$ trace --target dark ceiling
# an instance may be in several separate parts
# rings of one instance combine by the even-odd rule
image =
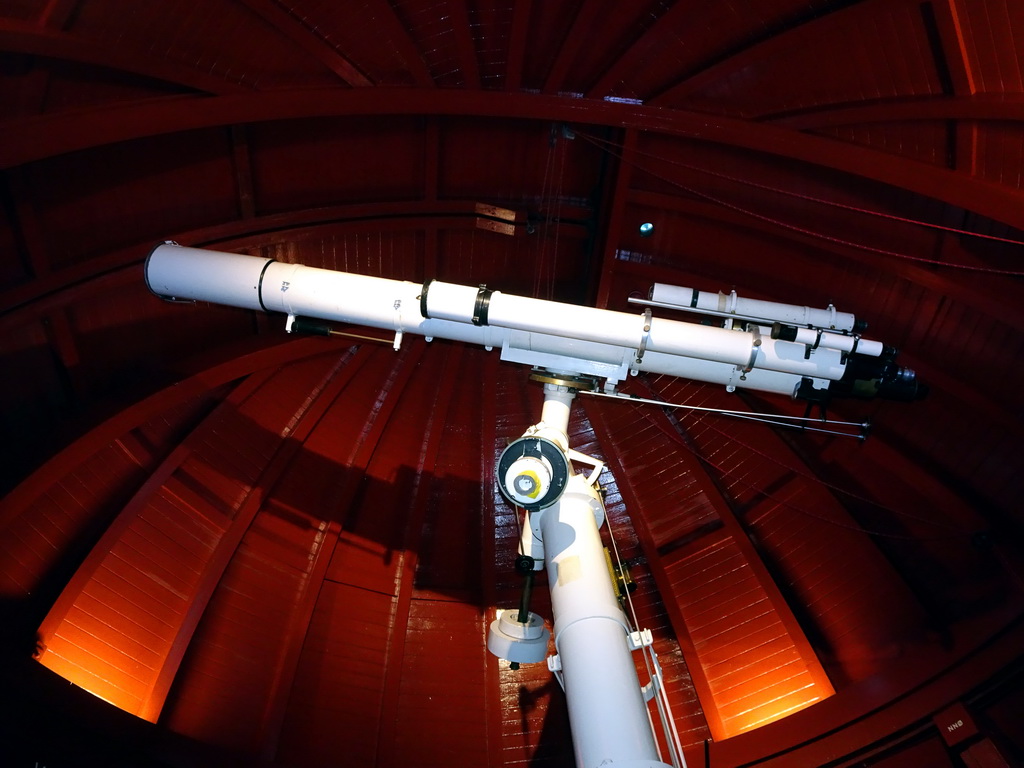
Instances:
[[[0,0],[0,343],[3,441],[0,514],[0,596],[7,734],[15,765],[558,766],[573,764],[563,697],[544,666],[510,670],[484,650],[494,607],[515,604],[517,518],[494,490],[494,457],[540,415],[541,392],[522,368],[454,343],[407,339],[399,352],[370,340],[288,337],[282,318],[215,306],[164,303],[146,291],[141,264],[161,240],[415,282],[432,278],[620,310],[655,281],[856,313],[930,387],[920,402],[834,401],[831,416],[872,425],[866,441],[582,397],[572,416],[572,446],[606,460],[610,532],[632,568],[638,616],[652,630],[690,766],[815,765],[959,766],[988,747],[1022,759],[1024,599],[1020,378],[1024,371],[1024,65],[1024,6],[1011,0],[655,0],[361,0]],[[629,381],[630,393],[711,407],[801,414],[801,403],[645,374]],[[955,705],[976,720],[979,736],[949,746],[940,727]]]

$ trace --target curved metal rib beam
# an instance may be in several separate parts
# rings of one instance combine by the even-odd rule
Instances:
[[[302,19],[272,0],[242,0],[243,4],[270,26],[299,46],[305,53],[318,61],[333,72],[340,80],[353,87],[363,87],[375,85],[358,68],[354,63],[339,53],[337,49],[322,35],[318,34],[316,29],[308,26]]]
[[[682,80],[650,98],[649,102],[656,105],[667,106],[677,103],[699,90],[744,69],[772,59],[775,55],[783,55],[789,50],[798,49],[821,34],[828,26],[849,24],[854,16],[873,13],[891,3],[891,0],[868,0],[844,7],[770,36],[760,41],[744,47],[732,55],[711,64],[699,72]]]
[[[832,106],[764,118],[772,124],[802,131],[817,130],[830,127],[892,122],[960,120],[1018,122],[1024,120],[1024,94],[1005,94],[955,97],[934,97],[930,98],[912,97],[891,99],[851,106]]]
[[[8,19],[0,19],[0,50],[81,63],[144,76],[194,90],[217,95],[248,93],[251,89],[228,80],[164,60],[143,56],[136,52],[126,53],[115,47],[89,42],[73,35]]]
[[[478,117],[519,118],[633,128],[688,139],[722,144],[800,161],[882,182],[982,214],[1024,230],[1023,192],[875,150],[775,126],[707,114],[645,106],[531,94],[488,93],[446,90],[368,88],[291,91],[211,98],[175,97],[81,112],[74,115],[43,116],[13,122],[0,128],[0,169],[64,153],[149,136],[237,123],[330,116],[381,115],[457,115]]]

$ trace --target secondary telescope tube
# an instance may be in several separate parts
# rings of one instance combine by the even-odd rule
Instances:
[[[753,319],[770,325],[774,322],[842,331],[853,331],[859,326],[853,314],[836,311],[833,306],[823,309],[738,297],[735,291],[729,294],[700,291],[694,288],[655,283],[649,294],[650,300],[660,305],[691,311],[707,311],[722,315]]]

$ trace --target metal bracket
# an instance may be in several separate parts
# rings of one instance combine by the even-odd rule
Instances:
[[[742,369],[740,380],[745,382],[746,378],[746,374],[752,370],[755,364],[758,350],[762,344],[762,340],[759,326],[754,325],[749,328],[753,338],[751,350],[751,354],[746,366]]]
[[[643,630],[634,631],[627,634],[627,640],[631,651],[636,651],[649,646],[653,645],[653,635],[650,629],[641,629]]]
[[[564,691],[565,687],[560,656],[556,654],[547,657],[547,664],[549,671],[551,671]]]
[[[818,348],[822,340],[823,330],[819,328],[820,329],[816,329],[816,338],[813,345],[805,346],[804,360],[810,359],[812,352]]]
[[[404,328],[402,324],[401,312],[402,300],[400,299],[395,299],[393,306],[395,313],[395,319],[394,323],[395,327],[395,335],[393,343],[393,347],[396,352],[400,349],[404,333]]]
[[[646,308],[642,316],[644,321],[643,327],[643,331],[635,359],[635,365],[642,364],[647,345],[648,344],[652,321],[652,312],[650,308]],[[635,368],[630,371],[634,376],[638,373]]]
[[[660,687],[660,678],[652,678],[647,684],[641,687],[641,691],[645,702],[651,701],[655,696]]]
[[[566,452],[567,457],[573,461],[589,465],[595,468],[587,477],[586,482],[592,486],[594,485],[605,466],[604,462],[569,448]]]

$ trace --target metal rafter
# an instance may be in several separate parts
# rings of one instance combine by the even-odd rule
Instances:
[[[47,27],[53,29],[66,29],[73,19],[82,0],[48,0],[41,10],[36,18],[36,23],[41,27]]]
[[[314,27],[308,25],[302,17],[276,0],[238,0],[269,26],[286,36],[306,53],[328,68],[346,84],[353,87],[365,87],[375,85],[353,62],[340,53],[334,45]]]
[[[261,755],[270,761],[276,753],[303,646],[323,583],[346,522],[343,518],[340,523],[334,521],[327,529],[324,540],[317,552],[317,561],[305,587],[299,609],[290,618],[289,640],[280,651],[279,666],[259,730],[262,735]],[[365,479],[367,468],[382,439],[385,429],[425,350],[426,343],[416,339],[410,342],[408,350],[394,366],[398,366],[397,375],[380,404],[380,408],[367,417],[369,422],[350,452],[350,460],[345,462],[348,472],[326,508],[341,510],[350,509]]]
[[[528,119],[626,127],[690,139],[713,142],[818,165],[895,186],[981,214],[1024,230],[1024,208],[1020,191],[869,148],[760,123],[681,110],[543,95],[439,89],[368,89],[295,91],[200,99],[177,98],[85,111],[74,115],[46,116],[9,122],[0,129],[0,167],[7,167],[58,154],[148,136],[241,122],[349,115],[450,115]]]
[[[391,637],[387,650],[387,665],[383,687],[380,718],[383,734],[377,750],[385,765],[395,764],[395,734],[387,732],[387,727],[400,727],[400,700],[406,639],[419,559],[418,552],[424,536],[424,529],[432,488],[430,483],[446,429],[448,413],[453,404],[452,393],[457,380],[464,348],[454,347],[447,350],[443,371],[435,389],[430,409],[429,428],[423,439],[414,483],[415,493],[409,501],[409,512],[405,519],[405,528],[402,538],[403,550],[398,568],[397,587]]]
[[[807,664],[807,668],[816,684],[831,692],[832,686],[791,607],[765,563],[761,553],[757,550],[733,501],[726,492],[721,481],[700,448],[690,437],[675,418],[670,418],[665,412],[646,409],[643,416],[654,422],[663,421],[662,429],[675,434],[688,450],[678,452],[682,462],[712,505],[727,534],[732,537],[763,590],[798,652]],[[647,381],[643,381],[644,388],[648,390],[649,396],[660,397],[649,385]]]
[[[523,71],[529,37],[529,25],[532,8],[532,0],[515,0],[513,8],[512,27],[510,36],[506,66],[505,89],[509,91],[518,91],[522,85]]]
[[[627,70],[637,62],[651,46],[656,47],[667,35],[664,30],[674,28],[686,14],[692,13],[693,9],[689,3],[680,1],[676,3],[663,14],[657,18],[653,24],[644,31],[615,62],[608,67],[597,82],[588,89],[586,95],[590,98],[602,98],[611,93],[617,82],[623,78]]]
[[[978,77],[967,50],[964,28],[964,18],[966,11],[958,0],[939,0],[928,5],[934,15],[938,50],[936,55],[942,59],[936,64],[948,74],[949,82],[947,88],[952,88],[952,96],[971,99],[978,94]],[[979,134],[979,124],[973,119],[968,118],[954,124],[956,153],[953,162],[958,169],[971,175],[975,174],[978,168]],[[1020,119],[1021,110],[1017,108],[1015,117],[1008,119]]]
[[[473,37],[466,3],[462,0],[446,0],[448,12],[451,22],[460,68],[465,80],[464,87],[472,89],[479,89],[481,85],[479,68],[475,44]]]
[[[256,217],[255,197],[252,170],[252,160],[246,127],[242,125],[232,125],[230,133],[232,155],[238,199],[240,217],[244,220],[250,220]]]
[[[787,114],[765,117],[766,122],[802,131],[815,131],[830,127],[868,125],[878,123],[898,123],[918,121],[958,121],[979,122],[990,121],[1018,123],[1024,120],[1024,94],[1012,94],[935,97],[897,97],[854,106],[828,106]]]
[[[648,103],[656,105],[667,105],[683,101],[695,91],[719,81],[747,68],[756,67],[759,62],[769,60],[778,55],[785,55],[786,51],[804,47],[804,40],[817,38],[823,25],[841,24],[847,15],[857,15],[869,13],[872,6],[881,7],[891,5],[892,0],[863,0],[851,4],[840,1],[838,9],[820,16],[815,15],[803,20],[784,31],[777,31],[767,38],[748,44],[692,75],[686,76],[682,80],[649,98]]]
[[[173,84],[188,89],[216,95],[225,95],[252,92],[248,87],[163,59],[147,57],[140,52],[115,46],[94,43],[72,34],[9,19],[0,18],[0,50],[68,61],[131,73]]]
[[[392,44],[394,49],[408,69],[416,85],[423,88],[434,89],[436,84],[430,70],[409,30],[402,23],[393,4],[387,0],[366,0],[365,5],[379,27],[374,32]]]
[[[561,44],[557,55],[548,72],[543,89],[543,93],[552,94],[561,92],[565,86],[565,79],[579,52],[590,41],[590,32],[599,21],[599,18],[605,10],[605,4],[599,0],[584,0],[582,7],[577,12]]]
[[[602,243],[603,249],[596,303],[598,307],[607,308],[617,266],[616,257],[618,245],[623,239],[624,220],[629,201],[629,197],[638,139],[638,130],[628,129],[624,132],[622,152],[612,186],[611,198],[608,206],[607,225],[606,233]]]

